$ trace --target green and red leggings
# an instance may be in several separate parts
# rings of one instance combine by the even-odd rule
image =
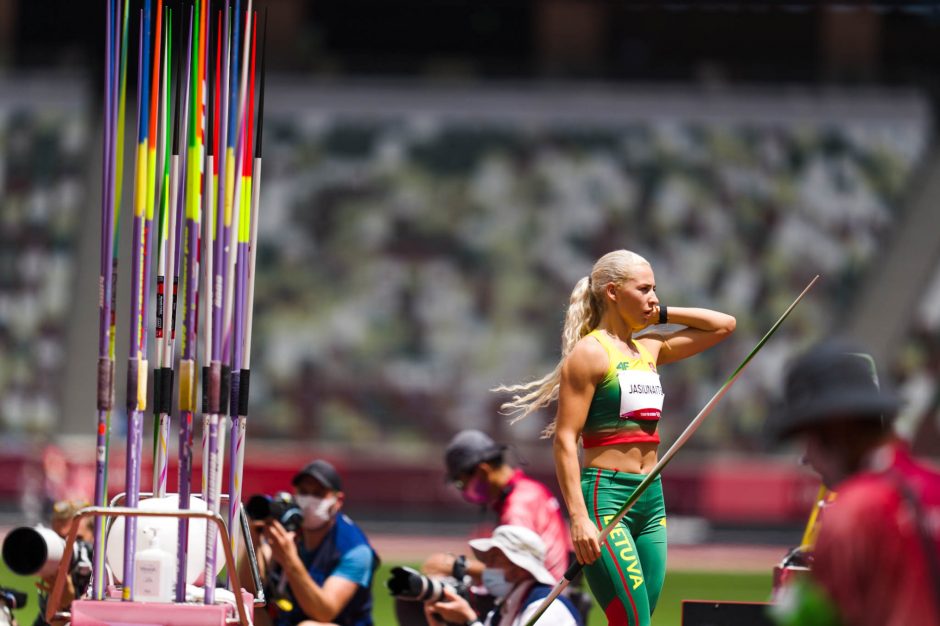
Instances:
[[[666,519],[661,480],[657,477],[613,530],[601,548],[601,558],[584,568],[584,573],[595,598],[603,609],[610,626],[649,626],[652,613],[658,600],[665,579],[667,542]],[[588,512],[599,531],[612,519],[643,479],[642,475],[588,467],[582,470],[581,485]]]

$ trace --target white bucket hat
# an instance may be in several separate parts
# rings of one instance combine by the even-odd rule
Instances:
[[[482,558],[483,553],[495,548],[500,550],[511,562],[531,573],[538,582],[548,585],[553,585],[557,582],[550,572],[544,567],[545,546],[540,536],[530,529],[525,527],[513,525],[501,525],[496,528],[491,537],[471,540],[469,544],[478,558]]]

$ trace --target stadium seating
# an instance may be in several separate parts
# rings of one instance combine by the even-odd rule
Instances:
[[[762,99],[759,116],[735,115],[733,110],[717,121],[694,115],[659,116],[652,105],[632,119],[530,119],[518,111],[451,116],[445,111],[344,112],[336,114],[303,107],[304,95],[294,92],[291,111],[270,113],[274,132],[267,138],[258,301],[258,403],[269,415],[250,424],[253,434],[354,442],[436,440],[466,425],[482,427],[509,440],[532,441],[549,416],[509,428],[495,410],[502,398],[489,392],[494,385],[532,378],[551,369],[557,359],[562,315],[571,288],[601,253],[619,247],[635,249],[654,263],[661,299],[671,305],[705,305],[734,313],[739,321],[735,341],[696,359],[663,369],[667,398],[664,441],[676,435],[731,372],[813,274],[826,278],[762,353],[691,447],[760,450],[762,424],[784,361],[795,349],[825,332],[844,314],[854,290],[901,208],[905,185],[925,152],[930,126],[924,118],[894,116],[886,106],[880,115],[833,114],[828,100],[808,98],[809,115],[797,119]]]

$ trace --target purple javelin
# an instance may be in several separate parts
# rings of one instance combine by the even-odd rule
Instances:
[[[190,342],[184,340],[184,348],[180,368],[179,405],[180,411],[178,487],[179,509],[184,510],[189,508],[189,488],[192,463],[191,453],[192,409],[189,400],[192,394],[188,391],[192,380],[185,360],[194,358],[193,348]],[[185,145],[186,130],[189,117],[189,103],[190,75],[192,71],[191,55],[194,26],[194,10],[191,5],[189,13],[189,25],[186,49],[180,47],[179,56],[186,59],[186,70],[178,75],[177,106],[180,121],[174,141],[178,153],[180,144]],[[177,190],[177,225],[180,243],[176,251],[176,285],[182,267],[187,269],[192,263],[193,249],[189,240],[184,244],[183,237],[191,234],[192,229],[182,230],[185,216],[185,156],[179,159],[182,172]],[[185,592],[188,548],[188,519],[180,518],[178,525],[176,601],[185,602]],[[185,281],[186,293],[182,294],[185,301],[182,310],[188,314],[191,304],[188,300],[191,281]],[[186,254],[185,263],[182,259],[184,249]],[[175,309],[173,327],[175,333]],[[182,25],[183,16],[181,12],[180,19]]]
[[[251,313],[253,302],[253,288],[257,230],[258,192],[260,188],[260,145],[263,105],[266,29],[266,18],[265,29],[262,34],[261,49],[261,82],[258,124],[258,141],[251,174],[251,194],[249,213],[243,217],[249,225],[248,238],[243,241],[240,234],[238,251],[234,333],[231,408],[230,413],[232,420],[230,439],[230,466],[228,523],[230,528],[236,528],[238,511],[241,504],[241,496],[247,423],[247,409],[250,378],[249,363],[250,359]],[[250,159],[251,135],[253,129],[256,40],[252,45],[250,100],[245,125],[244,159]],[[231,540],[233,551],[237,550],[237,533],[232,532]],[[252,34],[256,36],[257,17],[255,13]]]
[[[106,13],[106,34],[104,100],[105,108],[104,123],[102,175],[101,254],[99,282],[99,340],[97,378],[97,407],[96,472],[94,506],[104,506],[107,495],[106,477],[108,416],[112,408],[114,365],[109,352],[109,338],[112,292],[112,252],[114,245],[113,212],[114,200],[113,185],[114,167],[115,115],[113,97],[117,91],[116,14],[115,1],[109,0]],[[94,537],[93,597],[100,600],[103,596],[104,543],[102,518],[96,516]]]
[[[233,248],[236,244],[239,216],[239,192],[242,175],[240,166],[244,145],[244,106],[247,81],[248,54],[250,47],[249,25],[251,20],[251,0],[249,0],[245,15],[245,31],[239,100],[235,120],[230,119],[230,128],[233,121],[239,125],[236,147],[237,151],[232,182],[234,188],[228,189],[232,196],[230,222],[224,229],[227,261],[221,324],[215,326],[214,340],[222,339],[222,363],[229,363],[227,347],[230,341],[228,329],[231,314],[235,279],[234,272],[237,253]],[[222,450],[225,430],[219,431],[219,423],[222,418],[220,411],[210,415],[209,460],[210,473],[207,487],[208,509],[219,512],[222,471]],[[216,558],[215,530],[209,526],[207,534],[206,572],[214,571]],[[206,603],[214,602],[214,589],[207,585],[205,597]],[[233,371],[231,376],[232,392],[237,396],[238,375]],[[239,15],[237,1],[235,17],[236,31]],[[233,47],[232,53],[234,58],[238,53],[237,47]],[[224,400],[220,395],[221,410]]]
[[[141,194],[137,192],[140,176],[145,176],[144,164],[140,163],[140,147],[135,170],[135,211],[132,242],[133,258],[131,288],[131,320],[127,386],[127,407],[128,411],[125,490],[126,494],[126,506],[134,508],[139,504],[140,460],[142,448],[143,412],[140,389],[146,382],[146,355],[141,353],[140,337],[143,314],[141,310],[141,297],[143,270],[146,259],[146,247],[143,242],[144,212]],[[149,74],[147,64],[149,45],[149,21],[150,1],[147,0],[141,14],[139,49],[138,77],[145,77],[138,80],[138,147],[142,142],[146,145],[145,121],[149,102],[146,92],[148,85],[146,78]],[[133,600],[136,546],[137,519],[133,517],[127,519],[125,525],[123,588],[122,599],[129,601]]]
[[[214,367],[218,368],[221,357],[222,301],[225,261],[227,257],[224,230],[225,199],[231,191],[227,185],[227,161],[229,157],[227,142],[222,138],[228,133],[224,132],[228,125],[231,103],[220,94],[220,125],[218,153],[217,155],[219,176],[216,200],[218,204],[214,234],[213,267],[215,271],[212,288],[213,331],[211,360],[217,362]],[[233,22],[237,22],[237,14],[232,18],[230,14],[231,7],[227,2],[225,13],[221,92],[229,94],[228,84],[231,80],[230,55],[238,53],[231,50],[230,30]]]

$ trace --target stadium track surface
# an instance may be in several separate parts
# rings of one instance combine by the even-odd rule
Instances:
[[[771,572],[773,568],[786,555],[787,549],[781,546],[718,544],[681,545],[669,545],[668,568],[672,570],[691,570],[741,572]],[[468,551],[464,538],[449,536],[427,536],[384,533],[370,533],[370,540],[384,562],[421,561],[426,555],[436,552],[447,552],[458,553]]]
[[[742,572],[770,572],[786,553],[786,548],[778,545],[739,545],[723,543],[719,544],[674,544],[669,547],[668,568],[672,570]],[[465,553],[467,549],[466,538],[450,535],[430,535],[400,534],[385,532],[369,532],[369,538],[384,563],[412,562],[419,563],[428,555],[437,552]],[[0,530],[0,542],[12,528],[3,526]]]

